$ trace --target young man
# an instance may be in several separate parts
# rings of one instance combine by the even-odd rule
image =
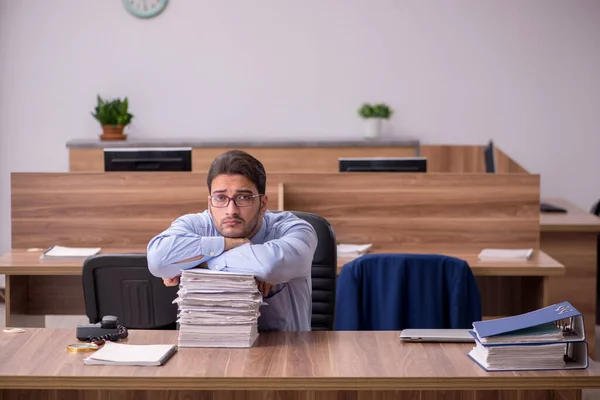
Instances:
[[[207,210],[201,213],[184,215],[173,222],[169,228],[149,241],[147,252],[148,265],[152,274],[163,279],[166,285],[178,285],[180,270],[202,266],[210,269],[254,274],[257,279],[267,305],[261,307],[258,330],[299,331],[310,331],[312,308],[311,264],[317,244],[316,232],[310,224],[288,212],[274,213],[267,211],[266,174],[263,165],[248,153],[233,149],[216,158],[209,169],[207,180],[209,192]]]

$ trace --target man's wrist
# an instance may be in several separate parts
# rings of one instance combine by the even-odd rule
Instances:
[[[204,256],[210,258],[215,257],[219,255],[224,251],[225,251],[224,246],[225,245],[224,238],[220,236],[212,236],[208,237],[202,237],[202,243],[198,250],[201,251]]]
[[[224,251],[230,250],[237,247],[238,247],[251,242],[246,238],[226,238],[225,236],[224,241]]]

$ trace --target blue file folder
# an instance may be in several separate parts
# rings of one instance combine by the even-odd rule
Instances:
[[[544,327],[549,324],[553,324],[560,327],[563,331],[563,337],[562,341],[569,342],[576,342],[586,340],[584,326],[583,315],[567,301],[530,312],[514,316],[484,321],[473,322],[473,326],[480,338],[497,337],[494,339],[502,339],[503,334],[508,340],[511,335],[517,333],[525,335],[536,335],[544,332]]]
[[[586,369],[589,365],[588,346],[585,340],[585,333],[583,315],[568,302],[564,302],[515,316],[491,320],[474,322],[471,334],[476,339],[476,347],[467,355],[486,371],[535,370],[564,369]],[[478,345],[486,348],[499,347],[519,347],[525,356],[528,352],[542,347],[558,344],[564,344],[566,349],[564,356],[565,366],[559,368],[536,365],[534,360],[528,367],[507,365],[500,368],[488,368],[472,355]],[[554,333],[554,337],[543,336]],[[499,359],[494,356],[496,364]]]

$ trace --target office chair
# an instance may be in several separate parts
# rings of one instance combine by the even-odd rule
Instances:
[[[418,254],[366,254],[344,265],[338,279],[335,318],[335,330],[387,330],[420,329],[465,329],[472,328],[472,322],[481,320],[482,316],[480,295],[475,278],[467,262],[457,258],[442,255]]]
[[[311,271],[312,289],[312,307],[311,330],[333,330],[334,322],[336,287],[337,265],[337,247],[335,235],[333,229],[328,221],[324,218],[315,214],[305,212],[293,211],[289,211],[293,214],[311,224],[317,233],[318,243],[313,259]]]
[[[178,286],[166,287],[161,279],[154,276],[149,272],[147,263],[146,254],[101,254],[85,259],[83,266],[83,284],[86,313],[91,323],[99,323],[104,315],[115,315],[119,320],[120,324],[129,329],[177,329],[177,305],[172,303],[177,296]]]

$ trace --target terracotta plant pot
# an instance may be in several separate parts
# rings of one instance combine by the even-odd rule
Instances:
[[[105,141],[124,140],[126,139],[126,135],[123,134],[124,126],[120,125],[103,125],[103,134],[99,136],[101,140]]]

